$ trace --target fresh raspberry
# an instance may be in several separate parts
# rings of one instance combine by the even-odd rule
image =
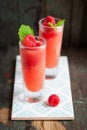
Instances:
[[[54,17],[50,16],[47,16],[43,22],[43,23],[45,26],[49,26],[48,23],[50,22],[54,24],[55,24],[55,20]]]
[[[48,23],[45,19],[43,22],[43,25],[48,26]]]
[[[54,17],[50,16],[47,16],[46,19],[47,22],[51,22],[51,23],[55,24],[55,20]]]
[[[34,36],[33,36],[31,34],[27,35],[24,39],[23,42],[22,42],[24,46],[32,47],[36,46],[36,42]]]
[[[38,40],[36,43],[36,47],[37,45],[38,47],[42,45],[41,44]]]
[[[58,105],[60,101],[60,98],[55,94],[54,94],[50,95],[50,97],[48,98],[48,102],[50,106],[54,107]]]

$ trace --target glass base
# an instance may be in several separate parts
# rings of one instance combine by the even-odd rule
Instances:
[[[57,76],[57,70],[58,72],[57,67],[57,66],[53,68],[46,68],[46,79],[50,79],[48,80],[53,79]]]
[[[42,100],[43,97],[42,92],[43,94],[43,90],[41,90],[37,92],[32,92],[28,90],[25,88],[24,93],[25,100],[28,102],[33,102],[31,103],[40,102],[38,101]]]

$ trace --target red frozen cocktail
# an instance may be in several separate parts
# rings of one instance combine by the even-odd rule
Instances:
[[[45,75],[45,65],[46,47],[46,43],[44,39],[40,37],[36,36],[33,36],[30,34],[26,36],[22,42],[19,42],[20,50],[21,62],[23,75],[24,85],[25,90],[24,94],[27,99],[27,100],[32,101],[32,100],[34,101],[35,100],[36,102],[37,98],[40,98],[41,94],[38,92],[41,92],[43,90]]]
[[[51,16],[47,16],[47,17],[40,20],[39,23],[39,36],[41,36],[46,39],[47,43],[46,52],[46,67],[47,69],[51,69],[56,68],[56,67],[58,64],[60,55],[62,42],[63,30],[64,24],[64,20],[61,20],[57,18],[55,18]],[[56,75],[57,74],[54,74],[54,78]],[[56,69],[55,70],[56,72]]]

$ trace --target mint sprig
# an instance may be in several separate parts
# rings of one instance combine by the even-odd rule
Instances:
[[[61,20],[63,19],[59,20],[56,24],[56,26],[62,26],[64,24],[65,20]]]
[[[56,27],[61,26],[64,24],[65,20],[61,20],[63,19],[59,20],[56,24],[54,24],[50,22],[48,22],[48,25],[53,28],[55,29]]]
[[[27,25],[22,24],[19,29],[18,32],[19,38],[21,42],[23,41],[24,37],[28,35],[29,34],[34,35],[33,29],[29,26]]]

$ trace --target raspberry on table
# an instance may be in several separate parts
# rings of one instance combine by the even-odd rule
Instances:
[[[49,105],[53,107],[57,106],[59,104],[60,100],[59,96],[55,94],[53,94],[49,96],[48,101]]]

